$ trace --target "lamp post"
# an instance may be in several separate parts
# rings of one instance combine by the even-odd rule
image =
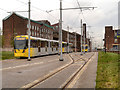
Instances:
[[[29,26],[28,31],[28,61],[31,61],[30,56],[30,4],[31,4],[30,0],[29,0],[28,5],[29,3],[28,9],[29,7],[28,14],[29,12],[28,17],[28,28]]]
[[[77,44],[76,39],[76,30],[75,33],[75,54],[77,50],[76,49],[76,42]]]
[[[82,22],[82,18],[81,21],[81,56],[82,54],[82,35],[83,31],[82,28],[83,30]]]
[[[63,61],[62,50],[62,0],[60,0],[60,24],[59,22],[60,29],[59,27],[60,30],[60,34],[59,32],[60,38],[60,47],[61,49],[59,61]]]
[[[68,44],[67,43],[68,47],[68,54],[69,52],[69,26],[67,26],[68,31],[67,36],[67,42]]]

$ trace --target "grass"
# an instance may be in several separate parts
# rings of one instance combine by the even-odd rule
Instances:
[[[8,59],[12,59],[15,58],[14,55],[14,53],[10,51],[3,51],[1,52],[0,53],[0,54],[2,58],[2,60]]]
[[[120,65],[120,63],[118,59],[118,54],[112,53],[106,53],[106,54],[103,52],[99,52],[98,59],[97,75],[96,82],[96,88],[119,88],[120,90],[119,75],[120,77],[119,73],[119,69],[118,65]]]
[[[2,46],[2,35],[0,35],[0,49]]]

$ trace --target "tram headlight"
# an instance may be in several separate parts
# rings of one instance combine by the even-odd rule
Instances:
[[[25,51],[24,49],[22,53],[25,53]]]

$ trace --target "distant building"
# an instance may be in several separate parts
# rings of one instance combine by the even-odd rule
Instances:
[[[5,18],[3,20],[3,29],[4,43],[3,48],[9,48],[13,47],[12,42],[13,44],[13,38],[18,35],[27,35],[28,29],[28,18],[26,18],[15,13],[13,13],[11,14]],[[31,30],[31,36],[44,38],[49,39],[53,39],[53,28],[50,24],[50,22],[46,20],[38,21],[31,20],[31,27],[30,32]]]
[[[113,26],[105,26],[105,37],[104,42],[105,40],[104,45],[105,48],[106,46],[106,50],[109,51],[118,51],[120,48],[119,49],[120,45],[120,38],[118,38],[118,33],[120,30],[113,30]]]
[[[118,3],[118,27],[120,30],[120,0]]]

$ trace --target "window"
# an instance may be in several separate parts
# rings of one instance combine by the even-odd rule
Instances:
[[[36,30],[35,32],[35,37],[36,35]]]
[[[117,36],[117,32],[115,32],[115,36]]]
[[[37,35],[39,38],[39,33],[37,31]]]
[[[31,40],[31,47],[36,48],[40,45],[40,41],[36,40]]]
[[[39,31],[39,27],[37,27],[37,31]]]
[[[118,40],[116,39],[114,39],[114,43],[117,43]]]
[[[48,32],[49,34],[49,29]]]
[[[41,33],[40,36],[41,38]]]
[[[41,30],[40,28],[40,32],[41,34]]]
[[[118,47],[117,45],[113,45],[113,49],[115,50],[119,48]]]
[[[34,30],[32,30],[32,36],[34,36]]]
[[[35,29],[36,31],[36,27],[35,25]]]
[[[56,26],[56,31],[58,28],[58,26]]]
[[[32,30],[34,30],[34,25],[32,25]]]

